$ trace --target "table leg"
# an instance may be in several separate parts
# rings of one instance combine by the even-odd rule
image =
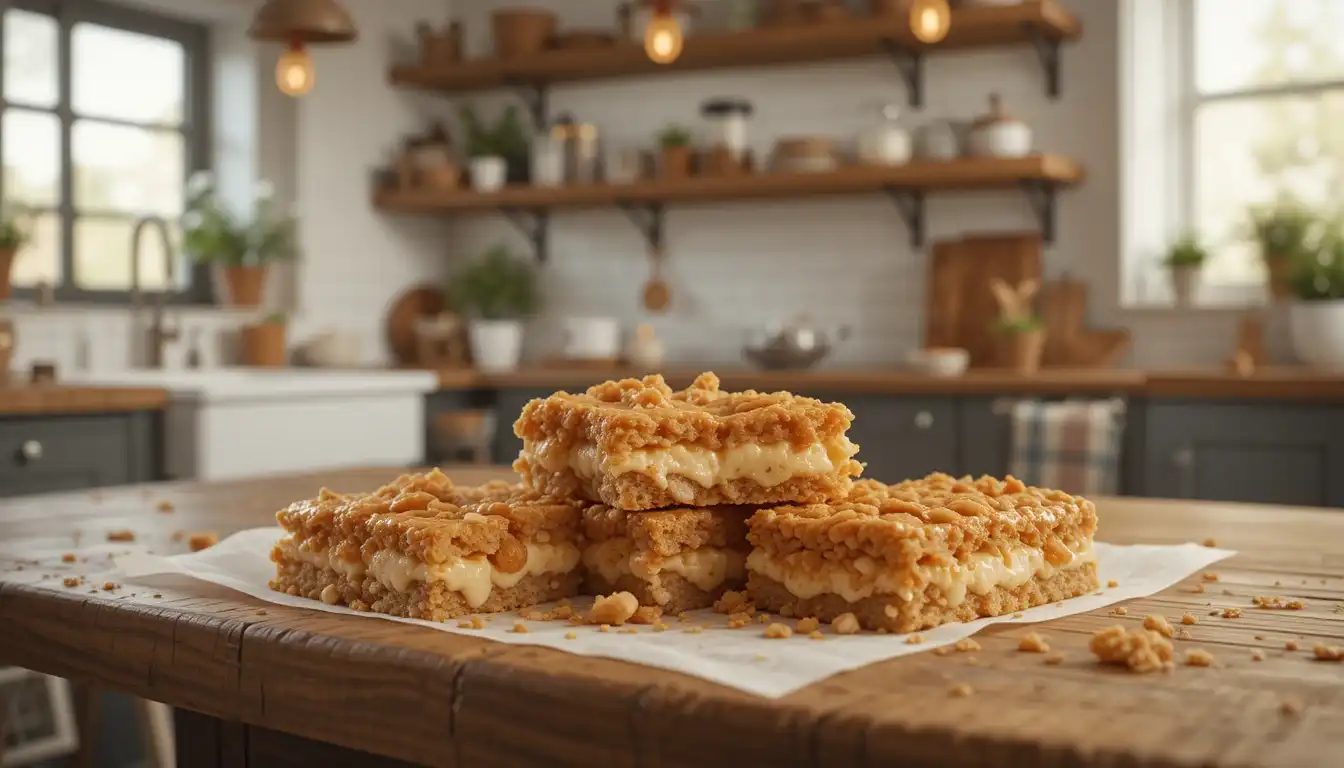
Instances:
[[[71,685],[74,704],[76,724],[78,733],[78,749],[74,757],[73,764],[79,768],[95,768],[97,761],[98,739],[101,722],[101,705],[102,691],[92,686],[72,681]]]
[[[174,709],[177,766],[196,768],[308,768],[313,765],[328,768],[415,768],[411,764],[267,729],[219,719],[181,709]]]

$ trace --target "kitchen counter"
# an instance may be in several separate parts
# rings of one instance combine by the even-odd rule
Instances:
[[[163,409],[169,400],[167,391],[158,387],[138,386],[47,385],[32,385],[16,382],[7,384],[0,382],[0,416],[42,416],[97,413],[119,413]]]
[[[1144,371],[1120,369],[1049,369],[1027,376],[995,369],[975,370],[957,378],[935,378],[898,370],[833,370],[765,371],[710,365],[702,369],[680,366],[663,371],[670,385],[683,388],[702,370],[714,370],[726,388],[830,394],[941,395],[1124,395],[1161,397],[1281,399],[1344,402],[1344,373],[1315,372],[1304,368],[1270,368],[1244,378],[1221,370],[1169,371]],[[644,372],[626,368],[580,367],[531,367],[505,373],[484,373],[472,370],[448,369],[437,371],[441,390],[490,389],[579,389],[609,378],[640,377]]]
[[[983,651],[946,657],[920,653],[843,674],[776,701],[766,700],[667,671],[527,646],[512,646],[395,623],[266,604],[223,588],[179,578],[108,592],[37,585],[42,572],[57,573],[60,552],[103,541],[105,530],[128,528],[158,552],[182,551],[172,531],[209,529],[223,533],[273,523],[273,509],[325,486],[343,490],[371,487],[394,475],[389,468],[205,484],[177,484],[11,500],[0,523],[0,591],[0,661],[144,696],[178,707],[179,765],[403,764],[352,755],[357,750],[422,765],[824,765],[953,764],[1312,765],[1344,748],[1344,665],[1312,661],[1312,645],[1344,637],[1344,567],[1344,516],[1325,510],[1207,502],[1100,499],[1103,538],[1113,542],[1175,543],[1211,537],[1242,553],[1218,566],[1219,582],[1195,595],[1193,578],[1154,597],[1129,601],[1124,618],[1100,610],[1037,627],[1066,658],[1061,666],[1046,666],[1040,655],[1016,651],[1023,628],[994,628],[976,635]],[[1216,655],[1218,666],[1141,677],[1097,666],[1086,647],[1092,631],[1118,623],[1134,628],[1150,613],[1176,620],[1187,611],[1200,618],[1177,651],[1200,647]],[[1305,600],[1301,612],[1252,609],[1252,597],[1266,593]],[[463,483],[507,476],[506,469],[451,470]],[[1208,618],[1208,611],[1236,606],[1241,619]],[[949,697],[953,682],[971,685],[970,698]],[[1300,715],[1281,712],[1285,700],[1302,709]],[[160,500],[173,505],[172,515],[155,511]],[[1286,653],[1289,638],[1303,649]]]

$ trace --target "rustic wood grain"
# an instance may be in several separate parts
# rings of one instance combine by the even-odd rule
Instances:
[[[168,394],[164,389],[136,387],[102,387],[47,385],[30,385],[14,383],[0,383],[0,416],[44,415],[143,411],[164,409],[168,400]]]
[[[704,369],[714,370],[726,389],[786,390],[811,394],[945,395],[949,396],[996,395],[1050,396],[1055,395],[1126,395],[1194,399],[1278,399],[1308,402],[1344,402],[1344,375],[1315,371],[1305,368],[1267,368],[1245,377],[1219,370],[1197,371],[1144,371],[1128,369],[1090,369],[1048,368],[1028,376],[1005,370],[973,370],[957,378],[933,378],[898,369],[765,371],[706,366],[702,368],[679,367],[661,370],[672,387],[685,387]],[[440,388],[447,390],[488,389],[582,389],[609,378],[641,377],[649,371],[626,367],[595,370],[591,367],[526,367],[511,372],[489,373],[460,369],[438,370]]]
[[[106,592],[19,584],[34,569],[58,575],[60,564],[0,558],[0,664],[16,664],[132,693],[232,721],[419,764],[440,766],[595,765],[1098,765],[1311,766],[1344,747],[1344,664],[1312,661],[1313,644],[1344,642],[1344,517],[1333,511],[1252,505],[1103,498],[1101,538],[1114,542],[1174,543],[1211,537],[1242,554],[1215,567],[1220,579],[1196,593],[1197,576],[1156,596],[1127,602],[1125,617],[1103,610],[1028,627],[998,627],[976,635],[983,649],[973,654],[917,654],[830,678],[781,700],[768,701],[675,673],[539,648],[512,646],[388,622],[268,604],[212,586],[178,578]],[[56,551],[102,540],[108,529],[125,526],[161,553],[183,550],[173,531],[211,529],[223,533],[269,523],[272,509],[326,485],[342,490],[373,486],[396,470],[359,470],[218,484],[180,484],[9,501],[0,514],[0,542]],[[1169,675],[1140,676],[1097,666],[1085,647],[1092,631],[1117,623],[1136,628],[1149,613],[1177,621],[1186,611],[1198,617],[1191,641],[1177,641],[1178,653],[1198,646],[1217,655],[1215,669],[1179,667]],[[1045,634],[1066,663],[1047,667],[1039,655],[1016,651],[1018,637],[1030,630]],[[1250,606],[1257,594],[1305,600],[1305,611],[1261,610]],[[451,472],[467,483],[505,475],[504,470],[459,468]],[[1211,618],[1209,610],[1240,606],[1241,619]],[[278,738],[256,749],[288,754],[287,740]],[[968,699],[948,696],[958,682],[975,689]],[[1279,712],[1286,699],[1303,707],[1297,716]],[[171,514],[155,509],[162,499],[174,504]]]
[[[670,65],[654,64],[639,44],[625,41],[603,48],[553,50],[509,58],[479,58],[435,65],[406,64],[393,67],[388,77],[392,85],[448,92],[474,91],[518,84],[545,84],[644,76],[653,74],[848,59],[884,54],[884,44],[890,41],[910,49],[937,51],[1027,44],[1032,30],[1054,39],[1075,39],[1082,30],[1076,17],[1052,0],[1026,0],[1018,4],[954,8],[948,36],[933,47],[915,41],[905,14],[877,18],[862,16],[825,23],[727,32],[702,31],[689,36],[680,57]]]

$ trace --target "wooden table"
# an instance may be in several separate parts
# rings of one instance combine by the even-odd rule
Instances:
[[[104,542],[106,530],[128,527],[158,552],[184,551],[173,532],[213,529],[221,533],[270,523],[272,510],[323,485],[350,491],[388,480],[393,471],[365,470],[217,484],[177,484],[26,499],[0,505],[0,661],[129,692],[177,706],[179,765],[195,767],[350,764],[465,766],[1046,765],[1337,766],[1344,746],[1344,664],[1313,660],[1312,646],[1344,637],[1344,516],[1340,512],[1247,505],[1108,499],[1100,504],[1105,541],[1171,543],[1210,538],[1243,553],[1215,568],[1221,577],[1197,594],[1198,576],[1152,598],[1131,601],[1123,618],[1100,611],[1035,626],[1067,660],[1048,667],[1040,655],[1016,651],[1023,627],[992,628],[976,636],[983,650],[940,657],[926,652],[842,674],[777,701],[764,700],[671,672],[526,646],[513,646],[388,622],[277,606],[184,578],[104,592],[95,584],[67,590],[59,584],[62,573],[93,573],[106,558],[61,566],[58,553]],[[1119,623],[1135,628],[1150,613],[1177,621],[1186,612],[1199,618],[1177,653],[1199,647],[1217,655],[1215,668],[1177,667],[1171,674],[1141,675],[1097,665],[1085,648],[1092,631]],[[1257,594],[1303,599],[1305,611],[1252,609]],[[505,470],[461,470],[456,475],[467,482],[503,475]],[[1243,609],[1238,620],[1208,615],[1223,606]],[[948,695],[959,682],[974,688],[966,699]],[[28,560],[4,556],[18,547]],[[155,509],[165,499],[175,511]]]

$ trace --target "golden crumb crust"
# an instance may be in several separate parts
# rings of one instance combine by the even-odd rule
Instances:
[[[869,480],[856,481],[846,501],[802,506],[784,506],[759,509],[748,521],[750,543],[774,556],[806,551],[826,560],[852,561],[864,556],[883,561],[890,567],[906,569],[919,565],[951,565],[978,553],[999,552],[1018,545],[1043,550],[1048,562],[1069,562],[1073,557],[1072,551],[1090,543],[1098,523],[1093,502],[1060,491],[1029,487],[1015,478],[955,478],[941,473],[888,486]]]
[[[373,551],[393,550],[432,564],[476,554],[494,555],[529,541],[578,541],[581,522],[581,505],[533,491],[517,484],[494,482],[479,486],[458,486],[438,469],[425,473],[407,474],[368,494],[340,494],[324,489],[314,498],[295,502],[275,514],[281,528],[317,552],[339,547]]]
[[[526,443],[550,441],[561,450],[577,444],[594,444],[609,455],[619,455],[633,450],[666,448],[675,445],[698,446],[712,451],[743,444],[770,444],[788,442],[798,450],[841,437],[849,427],[854,416],[844,404],[823,402],[785,392],[765,393],[748,390],[736,393],[721,391],[718,376],[706,371],[684,390],[672,391],[661,375],[607,382],[593,386],[580,395],[561,392],[527,403],[514,426],[514,433]]]
[[[583,513],[583,533],[588,542],[599,542],[620,538],[631,539],[637,548],[665,557],[671,557],[683,551],[705,547],[730,548],[746,551],[746,519],[756,510],[752,506],[728,506],[704,508],[679,508],[634,512],[599,504],[590,506]]]

